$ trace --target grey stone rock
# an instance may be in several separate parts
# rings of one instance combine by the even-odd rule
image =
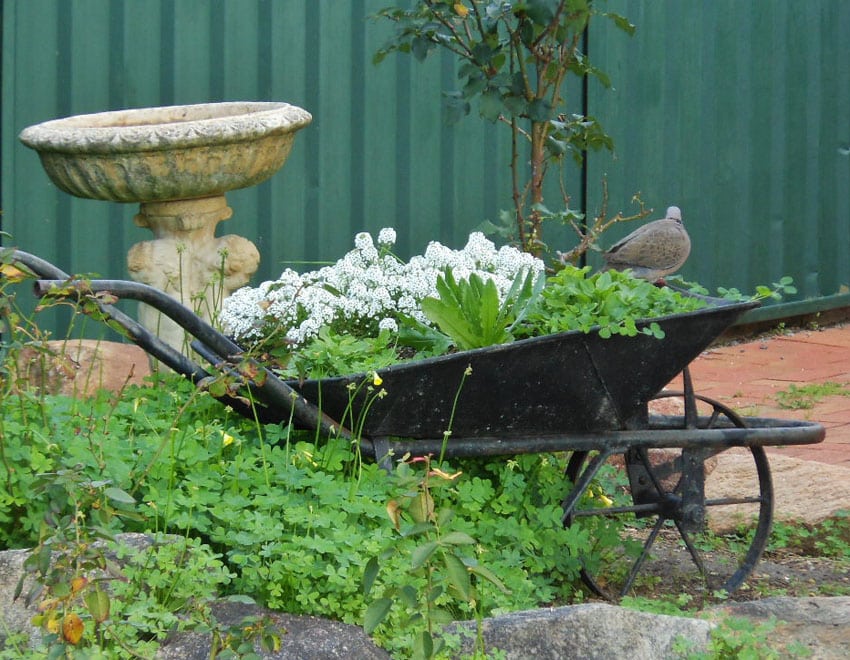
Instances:
[[[680,639],[692,653],[707,649],[712,627],[726,616],[744,617],[757,623],[775,618],[777,622],[769,640],[772,648],[789,651],[803,649],[815,660],[831,660],[850,657],[850,597],[823,597],[803,598],[775,597],[757,601],[728,604],[713,610],[714,621],[651,614],[599,603],[518,612],[483,620],[483,635],[487,651],[502,650],[508,660],[579,658],[584,660],[626,658],[639,660],[676,657],[675,646]],[[227,626],[240,622],[247,616],[268,616],[273,626],[281,629],[281,649],[265,658],[295,660],[343,659],[386,660],[391,656],[374,644],[361,628],[317,617],[299,616],[266,610],[255,605],[219,600],[212,605],[213,615],[220,624]],[[25,632],[35,643],[40,633],[29,624],[35,607],[26,608],[23,597],[14,600],[14,594],[28,550],[0,551],[0,648],[3,644],[4,631]],[[211,636],[198,633],[180,633],[167,640],[158,655],[159,660],[191,660],[209,657]],[[462,645],[456,657],[474,652],[475,622],[452,624],[447,630],[460,638]],[[142,548],[150,544],[150,538],[143,535],[123,535],[122,540],[129,545]]]
[[[483,621],[483,636],[487,651],[502,650],[508,660],[560,660],[564,658],[581,658],[585,660],[609,660],[613,658],[629,658],[633,660],[653,660],[674,656],[674,646],[679,639],[690,640],[692,650],[699,651],[707,648],[712,624],[703,620],[651,614],[622,608],[611,605],[593,603],[580,605],[520,612],[492,618]],[[462,623],[457,629],[463,632],[463,645],[459,657],[474,651],[475,623]]]
[[[221,624],[229,626],[239,622],[247,616],[269,616],[272,626],[280,630],[281,649],[271,654],[259,654],[264,658],[272,660],[332,660],[336,659],[379,660],[389,660],[389,654],[376,646],[360,627],[311,616],[299,616],[270,611],[253,605],[229,602],[217,602],[212,607],[214,618]],[[158,660],[205,660],[210,657],[210,636],[193,633],[176,635],[162,646],[157,656]],[[259,645],[255,649],[259,653]]]
[[[812,597],[806,598],[773,597],[755,601],[734,603],[718,608],[717,612],[728,616],[743,617],[758,622],[776,618],[777,625],[770,633],[770,646],[789,653],[796,648],[799,656],[803,656],[816,660],[843,660],[850,657],[850,597]]]
[[[30,624],[30,620],[36,613],[35,604],[28,608],[25,605],[24,598],[32,583],[26,582],[21,597],[15,600],[14,596],[23,568],[24,561],[29,554],[29,550],[7,550],[0,553],[0,649],[6,636],[6,631],[23,631],[29,634],[32,641],[36,643],[40,638],[40,632]]]

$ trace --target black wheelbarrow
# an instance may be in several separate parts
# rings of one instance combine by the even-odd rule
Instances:
[[[709,594],[731,593],[745,582],[765,549],[773,520],[773,487],[765,447],[815,443],[824,440],[824,427],[815,423],[739,416],[727,406],[695,393],[687,366],[755,303],[708,299],[709,305],[697,311],[646,320],[641,324],[658,323],[666,335],[662,340],[648,335],[599,337],[597,333],[569,332],[396,365],[380,371],[381,395],[369,383],[374,373],[300,382],[283,380],[177,301],[151,287],[121,280],[74,280],[53,265],[18,250],[12,259],[35,273],[37,295],[85,295],[103,292],[151,305],[183,327],[194,339],[192,346],[207,367],[177,352],[112,305],[97,302],[101,314],[153,357],[199,384],[227,370],[249,375],[250,407],[240,397],[224,396],[225,402],[244,415],[350,437],[364,456],[384,463],[405,455],[455,457],[509,456],[531,453],[568,452],[562,520],[565,525],[583,524],[604,549],[582,558],[584,583],[595,593],[613,601],[642,587],[668,591],[686,587]],[[733,493],[716,491],[710,477],[722,453],[753,466],[751,478]],[[651,414],[654,399],[679,399],[676,414]],[[674,393],[662,389],[681,372],[684,389]],[[617,486],[602,490],[601,472],[609,471]]]

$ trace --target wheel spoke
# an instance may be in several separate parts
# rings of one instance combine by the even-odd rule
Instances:
[[[597,496],[581,500],[581,509],[577,510],[578,496],[573,494],[572,509],[564,513],[564,524],[582,523],[601,540],[592,555],[583,559],[582,577],[589,590],[614,602],[629,593],[656,595],[659,589],[675,592],[685,588],[691,595],[712,598],[716,588],[731,593],[747,578],[764,550],[771,526],[773,491],[766,454],[761,447],[746,448],[755,465],[757,479],[752,486],[733,493],[717,492],[711,499],[705,496],[706,463],[731,448],[723,445],[702,446],[698,444],[685,449],[635,447],[612,450],[573,452],[565,475],[573,482],[580,481],[585,491],[591,486],[586,470],[591,467],[595,483],[619,472],[616,490],[633,500],[604,508]],[[690,416],[697,429],[744,427],[744,421],[733,411],[719,403],[695,394],[693,398],[700,406],[708,405],[708,412]],[[682,418],[670,417],[651,423],[649,428],[669,429],[688,422]],[[738,530],[742,524],[749,526],[754,523],[744,540],[738,534],[728,535],[716,525],[729,525],[728,530]],[[614,455],[605,470],[599,472],[601,459],[607,460]]]
[[[612,517],[629,513],[642,514],[661,513],[661,508],[657,503],[616,507],[607,507],[603,509],[586,509],[573,511],[571,515],[575,517],[597,516]]]
[[[705,579],[707,579],[707,575],[701,554],[692,541],[690,533],[684,529],[680,521],[676,520],[675,524],[684,543],[689,552],[693,561],[701,575]]]
[[[751,497],[736,497],[709,499],[705,499],[705,506],[710,507],[725,506],[741,504],[759,504],[764,502],[764,498],[760,496],[755,496]]]
[[[659,517],[656,522],[649,536],[643,546],[642,552],[635,561],[623,586],[618,596],[622,598],[630,590],[633,583],[645,561],[648,557],[651,549],[654,544],[661,529],[665,521],[664,517]]]

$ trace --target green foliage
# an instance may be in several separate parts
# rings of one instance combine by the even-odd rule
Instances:
[[[210,395],[173,375],[161,376],[147,387],[130,387],[117,399],[104,395],[85,401],[56,396],[11,395],[0,400],[5,432],[1,445],[14,470],[0,470],[0,529],[6,546],[26,547],[38,544],[43,521],[61,504],[66,522],[98,526],[84,529],[107,537],[125,531],[179,534],[186,544],[160,545],[122,568],[126,581],[110,586],[110,623],[116,639],[131,629],[153,645],[174,618],[186,614],[197,627],[212,626],[202,595],[213,589],[224,595],[247,594],[263,605],[290,612],[326,616],[361,625],[370,602],[360,586],[369,561],[375,557],[419,557],[416,571],[403,562],[385,561],[372,591],[379,594],[392,585],[408,585],[425,595],[424,571],[439,570],[444,589],[433,601],[433,612],[446,611],[458,619],[576,598],[579,552],[588,537],[580,528],[563,529],[559,503],[564,494],[562,458],[544,456],[521,457],[517,460],[472,460],[440,465],[402,462],[389,474],[376,465],[360,463],[348,442],[296,432],[283,424],[260,427],[225,410]],[[436,511],[451,511],[451,517],[438,518],[442,545],[427,557],[420,548],[427,543],[425,533],[399,534],[387,512],[388,502],[408,499],[412,483],[428,478]],[[413,643],[411,635],[422,632],[410,618],[422,610],[394,607],[374,636],[403,657]],[[86,627],[84,640],[93,640],[94,626],[82,594],[73,604]],[[471,604],[460,567],[452,555],[463,564],[477,602]],[[464,473],[450,482],[429,474],[439,469],[445,474]],[[79,518],[72,513],[75,500],[87,514]],[[510,594],[483,575],[489,570]],[[196,582],[198,600],[187,600]],[[123,515],[99,516],[114,509]],[[57,583],[74,577],[56,575]],[[211,583],[201,581],[209,570]],[[475,545],[458,541],[475,538]]]
[[[39,542],[24,562],[24,571],[17,588],[16,597],[23,595],[27,605],[35,605],[38,612],[31,622],[43,629],[43,645],[48,657],[105,657],[116,658],[149,657],[173,629],[198,629],[196,623],[203,621],[209,630],[206,604],[233,578],[219,558],[197,539],[158,535],[134,548],[123,544],[109,531],[114,517],[140,520],[133,497],[107,480],[93,481],[85,476],[83,466],[37,476],[35,494],[47,497],[47,507],[39,532]],[[31,587],[22,594],[27,576]]]
[[[828,381],[821,383],[812,383],[800,386],[792,384],[788,389],[778,392],[775,397],[778,404],[781,408],[794,409],[810,409],[824,397],[833,396],[850,396],[850,384]]]
[[[388,331],[381,331],[377,337],[357,337],[347,333],[335,331],[325,325],[319,332],[318,336],[292,354],[290,368],[282,373],[301,378],[319,378],[335,375],[364,372],[383,368],[397,361],[397,354]]]
[[[725,617],[719,621],[717,626],[711,632],[707,651],[695,651],[692,644],[685,641],[676,644],[674,650],[681,657],[686,657],[690,660],[777,660],[783,657],[789,657],[790,648],[779,648],[773,643],[771,634],[776,629],[778,622],[774,617],[758,624],[744,617]],[[794,657],[807,657],[795,653]]]
[[[131,657],[150,654],[173,628],[211,632],[214,657],[252,657],[255,641],[266,651],[278,647],[281,633],[259,619],[228,627],[217,622],[208,602],[214,597],[251,598],[264,605],[289,612],[326,616],[372,628],[376,639],[398,657],[436,655],[442,642],[435,625],[447,619],[480,619],[493,613],[579,600],[579,559],[603,555],[607,544],[619,543],[618,529],[602,517],[565,529],[562,522],[564,455],[536,455],[448,462],[402,457],[390,472],[363,462],[350,441],[297,431],[286,424],[260,425],[221,407],[211,394],[174,375],[159,374],[147,385],[81,400],[30,390],[15,368],[17,350],[38,344],[38,329],[17,316],[11,300],[2,295],[4,357],[0,377],[0,541],[7,547],[36,547],[25,567],[36,585],[20,595],[42,606],[36,622],[46,630],[41,657]],[[517,279],[507,302],[494,308],[492,294],[481,282],[474,293],[453,291],[477,307],[481,328],[498,326],[518,336],[536,326],[559,331],[574,323],[586,330],[597,326],[568,307],[570,300],[583,298],[601,314],[600,333],[632,333],[635,318],[682,310],[673,293],[613,272],[587,278],[587,271],[564,268],[537,297],[538,282]],[[350,343],[328,331],[318,339],[326,344],[312,357],[320,370],[342,369],[382,346]],[[151,547],[131,553],[114,544],[115,533],[146,532],[155,539]],[[602,475],[587,495],[600,498],[622,492]],[[12,635],[0,657],[24,657],[23,641]],[[380,387],[374,359],[368,363],[367,387]],[[837,522],[825,539],[846,533],[846,526]],[[387,346],[376,360],[390,359]],[[250,363],[238,368],[250,377]]]
[[[784,275],[779,281],[774,283],[770,286],[764,285],[757,285],[754,294],[746,295],[736,288],[717,287],[717,297],[736,302],[770,300],[781,300],[784,295],[793,295],[797,293],[797,289],[793,284],[793,278]],[[677,285],[693,293],[701,295],[711,295],[709,290],[697,283],[684,281],[679,275],[668,278],[668,283]]]
[[[711,631],[707,648],[699,648],[693,640],[679,638],[674,642],[673,649],[674,657],[685,658],[689,660],[750,660],[777,659],[788,657],[802,658],[810,655],[809,649],[799,644],[778,644],[773,641],[772,634],[780,622],[774,617],[762,622],[755,622],[750,618],[725,616],[716,621],[716,625]],[[640,597],[624,597],[619,604],[624,607],[657,614],[691,617],[698,614],[689,595],[682,594],[677,596],[655,599]]]
[[[459,89],[445,92],[446,117],[455,122],[470,112],[474,101],[482,119],[509,125],[512,134],[510,159],[514,184],[513,197],[515,205],[507,219],[513,227],[515,240],[527,251],[538,254],[546,248],[541,232],[545,216],[538,206],[543,200],[543,185],[550,165],[556,165],[562,178],[566,156],[580,164],[587,150],[613,149],[613,142],[593,116],[565,113],[567,77],[595,77],[605,88],[611,85],[607,75],[591,63],[583,49],[582,36],[595,15],[610,19],[616,27],[631,35],[636,28],[620,15],[597,10],[592,0],[561,2],[542,0],[508,2],[501,0],[467,0],[463,2],[420,0],[410,9],[386,8],[376,15],[398,26],[393,38],[374,55],[376,64],[392,53],[408,53],[421,61],[437,49],[447,51],[458,60]],[[569,196],[563,191],[564,208],[569,208]],[[561,191],[567,189],[561,180]]]
[[[656,322],[639,329],[636,324],[639,320],[695,310],[704,307],[705,303],[697,298],[688,297],[666,287],[657,287],[648,282],[636,279],[625,273],[610,271],[589,275],[590,267],[580,268],[567,266],[548,279],[539,299],[528,312],[524,326],[530,334],[539,335],[575,330],[589,332],[597,328],[601,337],[609,337],[615,334],[633,336],[641,333],[663,338],[663,332]]]
[[[403,496],[388,502],[387,509],[393,524],[400,537],[418,539],[418,543],[410,551],[410,557],[401,559],[409,565],[410,582],[387,585],[381,597],[371,602],[364,615],[364,629],[371,634],[386,618],[395,602],[413,612],[404,622],[412,631],[413,646],[411,658],[433,658],[439,656],[445,643],[437,635],[438,626],[454,621],[454,615],[445,605],[450,604],[449,595],[475,612],[477,599],[476,580],[485,580],[509,595],[508,590],[494,573],[480,564],[470,549],[478,542],[466,532],[451,528],[456,515],[452,509],[437,509],[433,493],[439,488],[449,485],[461,476],[461,472],[450,475],[438,469],[432,470],[430,457],[423,457],[424,472],[420,474],[410,472],[402,476]],[[363,583],[364,593],[368,596],[382,566],[395,559],[396,547],[377,557],[371,558],[366,566]]]
[[[672,596],[663,596],[659,598],[651,598],[636,596],[626,596],[622,598],[619,604],[623,607],[640,611],[672,616],[691,616],[694,610],[692,602],[693,598],[688,594],[680,594]]]
[[[831,557],[850,560],[850,511],[842,510],[815,524],[810,524],[802,521],[790,522],[777,521],[774,525],[768,551],[789,550],[805,555]]]
[[[394,343],[389,332],[381,332],[377,338],[358,338],[323,328],[318,337],[290,355],[288,365],[277,370],[285,376],[318,378],[329,375],[363,372],[383,368],[396,362],[444,354],[453,346],[461,351],[565,331],[598,332],[603,338],[615,335],[635,336],[640,333],[663,339],[663,330],[654,322],[639,328],[638,322],[645,319],[696,310],[707,306],[704,301],[665,287],[657,287],[650,283],[616,271],[590,274],[590,268],[566,266],[548,278],[523,272],[516,276],[505,298],[501,302],[495,284],[474,274],[468,280],[455,278],[450,269],[437,280],[438,298],[425,298],[420,305],[427,318],[438,326],[438,331],[412,319],[405,319]]]
[[[458,349],[464,350],[505,343],[513,339],[511,331],[523,318],[528,307],[544,287],[545,278],[536,276],[532,271],[518,274],[504,300],[500,302],[497,287],[491,279],[484,281],[476,274],[472,273],[468,279],[455,280],[449,268],[444,275],[438,278],[437,285],[439,299],[429,297],[422,300],[421,307],[426,316],[453,340]]]

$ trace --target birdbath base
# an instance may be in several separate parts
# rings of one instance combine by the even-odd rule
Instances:
[[[128,253],[128,269],[132,279],[164,291],[191,309],[207,321],[213,320],[221,305],[222,300],[236,289],[245,285],[256,271],[260,260],[258,250],[251,241],[236,235],[214,236],[217,224],[232,217],[232,211],[222,194],[198,199],[142,203],[134,220],[137,225],[151,230],[155,238],[135,244]],[[190,354],[189,339],[178,325],[149,306],[140,303],[139,320],[143,326],[186,355]]]

